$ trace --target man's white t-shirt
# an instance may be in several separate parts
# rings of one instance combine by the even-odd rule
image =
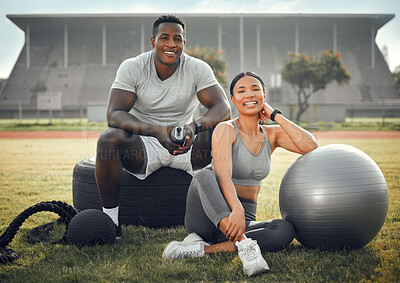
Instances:
[[[197,92],[208,87],[218,84],[212,70],[208,64],[183,52],[180,58],[179,65],[172,76],[163,81],[159,79],[156,71],[154,59],[155,53],[153,49],[136,57],[125,60],[120,65],[111,88],[120,89],[136,93],[137,99],[130,113],[142,122],[162,126],[182,126],[193,121],[193,114],[196,108],[199,104],[197,97]]]

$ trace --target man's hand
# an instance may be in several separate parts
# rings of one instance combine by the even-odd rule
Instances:
[[[190,148],[193,144],[195,136],[195,127],[194,123],[190,123],[192,124],[186,125],[184,127],[186,135],[185,138],[185,142],[183,146],[179,144],[173,142],[170,135],[171,132],[174,127],[160,127],[155,137],[159,140],[160,144],[169,151],[170,154],[175,155],[183,154],[189,151]]]
[[[193,144],[195,136],[195,125],[194,123],[190,123],[190,124],[184,126],[186,136],[185,137],[185,142],[183,146],[176,144],[174,145],[178,145],[178,149],[175,150],[171,153],[174,155],[184,154],[184,153],[188,152],[191,147]]]
[[[170,127],[167,126],[163,127],[159,127],[159,131],[157,131],[157,135],[154,136],[159,140],[159,141],[162,146],[168,150],[170,154],[174,154],[174,151],[178,150],[180,146],[180,145],[173,142],[170,136],[170,134],[172,130],[174,127]]]

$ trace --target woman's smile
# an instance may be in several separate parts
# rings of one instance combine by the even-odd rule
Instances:
[[[243,102],[243,106],[247,107],[251,107],[252,108],[257,106],[258,102],[253,100],[252,101],[248,101],[244,103]]]

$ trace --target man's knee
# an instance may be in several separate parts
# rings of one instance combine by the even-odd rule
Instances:
[[[109,148],[114,146],[112,145],[117,145],[120,138],[119,139],[120,133],[118,132],[122,130],[115,128],[107,128],[101,132],[98,138],[97,143],[98,147],[103,148]]]
[[[118,150],[118,145],[117,138],[118,136],[117,129],[116,129],[109,128],[103,131],[102,131],[98,138],[97,143],[97,153],[96,151],[97,158],[100,158],[101,160],[114,159],[118,159],[119,155]]]
[[[139,148],[135,147],[135,141],[139,141],[141,143],[138,135],[130,134],[123,130],[116,128],[109,128],[101,132],[98,139],[97,144],[97,155],[102,159],[120,159],[118,158],[127,159],[135,159],[139,158],[133,153],[139,152]]]
[[[130,134],[124,130],[117,128],[113,128],[111,127],[104,130],[103,130],[99,136],[97,143],[98,147],[105,148],[113,148],[123,144],[124,143],[131,143],[137,140],[139,140],[139,136],[134,134]]]

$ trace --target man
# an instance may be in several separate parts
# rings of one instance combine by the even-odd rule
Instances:
[[[109,215],[116,225],[118,239],[122,234],[118,219],[120,188],[123,168],[140,179],[144,179],[153,172],[164,166],[185,170],[191,174],[211,162],[211,131],[218,123],[229,118],[230,109],[228,101],[223,90],[216,80],[211,68],[204,62],[189,56],[183,52],[185,44],[185,24],[180,18],[173,16],[161,16],[154,21],[151,42],[153,49],[136,57],[125,60],[120,66],[110,91],[107,112],[108,129],[104,130],[98,138],[95,175],[103,206],[103,211]],[[170,132],[176,126],[184,126],[186,134],[185,144],[182,146],[173,142],[170,137]],[[201,119],[193,122],[193,114],[200,101],[208,110]]]

